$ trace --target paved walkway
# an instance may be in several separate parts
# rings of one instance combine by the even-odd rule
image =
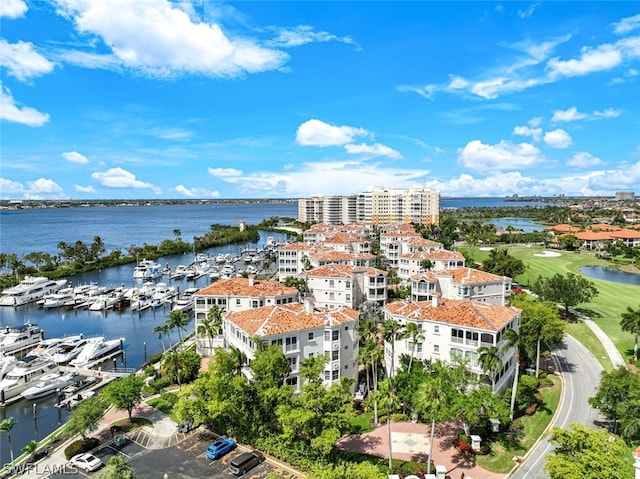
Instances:
[[[447,475],[452,479],[464,478],[469,479],[503,479],[508,475],[490,472],[482,468],[466,458],[456,450],[451,441],[460,431],[452,425],[437,425],[434,437],[433,453],[433,464],[438,465],[444,465],[447,471]],[[391,432],[392,452],[394,459],[398,459],[421,462],[426,464],[428,459],[430,438],[430,425],[408,422],[391,423]],[[382,457],[388,457],[388,430],[386,425],[381,425],[372,432],[359,435],[352,435],[344,437],[339,443],[340,448],[351,451],[370,454]]]

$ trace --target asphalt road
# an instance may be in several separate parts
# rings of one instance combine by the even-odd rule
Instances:
[[[569,430],[572,423],[577,423],[595,428],[604,426],[604,418],[588,404],[588,398],[594,396],[600,381],[602,367],[589,350],[571,336],[567,335],[563,343],[554,349],[553,353],[564,383],[564,393],[557,413],[555,417],[553,425]],[[512,479],[548,479],[548,475],[543,469],[545,462],[545,457],[552,454],[553,448],[546,435],[531,452],[524,462],[508,478]]]

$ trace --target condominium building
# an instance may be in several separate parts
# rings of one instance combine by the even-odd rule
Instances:
[[[382,306],[386,303],[387,295],[387,272],[371,267],[353,266],[336,264],[332,263],[312,269],[306,273],[307,284],[315,300],[316,305],[331,309],[346,305],[357,310],[363,302],[374,301]]]
[[[369,191],[362,192],[354,196],[318,196],[300,199],[298,203],[298,219],[303,222],[335,224],[344,224],[356,222],[370,223],[374,225],[384,225],[398,223],[438,224],[440,208],[440,191],[421,188],[387,188],[378,186]]]
[[[268,344],[281,346],[291,369],[286,382],[298,391],[302,385],[300,369],[303,360],[310,357],[326,356],[327,360],[322,376],[323,382],[327,386],[339,382],[341,377],[354,378],[354,389],[358,373],[358,337],[356,329],[359,314],[357,310],[345,307],[328,310],[315,307],[312,299],[306,299],[304,304],[298,303],[266,307],[230,313],[223,320],[223,327],[226,346],[236,348],[246,355],[248,362],[254,358],[258,345],[254,340],[257,336]],[[244,373],[251,379],[251,370],[245,367]]]
[[[412,355],[419,360],[435,361],[439,359],[446,362],[450,362],[460,359],[467,361],[467,368],[481,380],[494,386],[494,391],[503,391],[510,385],[515,371],[515,348],[505,349],[504,331],[510,329],[519,330],[521,310],[516,308],[466,300],[452,300],[440,299],[438,295],[433,295],[432,301],[410,302],[395,302],[387,304],[384,308],[386,320],[394,320],[403,326],[409,323],[416,323],[421,334],[416,338],[397,339],[393,344],[385,341],[385,364],[387,368],[387,374],[395,374],[400,367],[400,356],[405,355]],[[482,368],[479,362],[479,351],[480,347],[497,347],[502,361],[502,368],[491,377]]]

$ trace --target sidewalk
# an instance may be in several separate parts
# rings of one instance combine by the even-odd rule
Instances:
[[[165,414],[143,402],[133,410],[132,417],[143,417],[148,419],[153,423],[153,427],[144,426],[131,432],[127,436],[135,434],[138,439],[144,436],[144,443],[136,441],[147,449],[157,449],[168,446],[177,441],[176,436],[183,433],[177,433],[177,425]],[[35,463],[24,465],[18,467],[19,473],[11,477],[18,477],[26,479],[41,479],[52,474],[63,472],[68,462],[64,454],[64,450],[76,437],[56,446],[49,455]],[[128,411],[120,411],[112,408],[106,413],[95,432],[87,436],[94,437],[100,440],[100,447],[104,446],[113,440],[110,428],[113,423],[119,420],[128,418]]]

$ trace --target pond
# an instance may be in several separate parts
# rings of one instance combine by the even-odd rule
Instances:
[[[579,268],[581,273],[587,276],[597,279],[622,283],[636,285],[640,285],[640,274],[631,273],[617,269],[601,266],[584,266]]]

